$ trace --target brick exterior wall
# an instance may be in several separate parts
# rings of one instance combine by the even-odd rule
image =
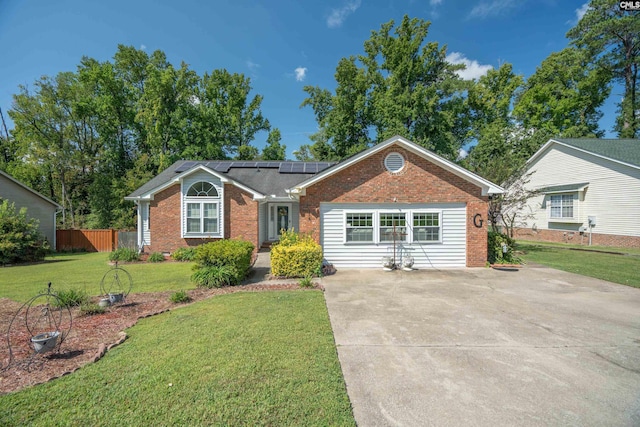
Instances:
[[[466,266],[471,267],[484,266],[487,260],[487,230],[488,198],[481,195],[481,189],[468,181],[453,174],[423,158],[395,145],[393,145],[325,179],[306,189],[306,196],[300,197],[300,232],[309,233],[320,244],[320,215],[319,210],[320,202],[353,203],[393,203],[395,198],[398,203],[467,203],[467,245]],[[406,162],[404,169],[399,174],[392,174],[386,170],[383,163],[386,156],[392,151],[402,153]],[[483,217],[483,226],[479,229],[473,225],[473,217],[479,213]]]
[[[529,228],[517,228],[513,230],[516,239],[576,244],[585,246],[589,244],[589,233],[581,233],[571,230],[571,231],[539,229],[535,231]],[[596,233],[592,233],[592,245],[602,246],[623,247],[637,248],[640,247],[640,236],[630,236],[606,234]]]
[[[150,205],[150,227],[151,245],[143,247],[145,252],[167,252],[171,253],[180,247],[195,246],[220,239],[188,238],[181,238],[181,203],[180,184],[176,184],[156,194]],[[225,238],[235,238],[248,240],[253,243],[257,251],[258,241],[258,202],[252,200],[252,195],[230,184],[225,184],[224,191],[224,228]]]

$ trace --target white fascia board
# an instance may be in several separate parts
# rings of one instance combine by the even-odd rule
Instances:
[[[418,155],[431,161],[435,164],[452,173],[478,186],[482,189],[482,195],[500,194],[504,192],[503,188],[443,158],[400,136],[394,136],[356,155],[351,158],[324,171],[288,190],[289,193],[303,195],[306,188],[380,151],[396,143],[406,149]]]
[[[223,184],[228,183],[233,185],[251,194],[256,201],[266,196],[256,191],[217,172],[203,165],[197,165],[181,173],[172,179],[140,196],[132,198],[125,197],[125,200],[153,200],[155,194],[177,183],[180,183],[184,178],[197,171],[202,170],[218,178]]]

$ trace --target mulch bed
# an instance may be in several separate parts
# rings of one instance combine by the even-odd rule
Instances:
[[[12,326],[10,336],[13,357],[10,361],[7,339],[7,331],[12,320],[23,304],[4,298],[0,298],[0,362],[0,394],[17,391],[29,386],[42,383],[70,373],[89,363],[99,360],[108,349],[124,341],[126,337],[124,330],[136,324],[139,319],[158,314],[183,305],[171,303],[168,298],[173,292],[130,294],[124,302],[107,308],[106,313],[94,315],[82,315],[78,309],[71,309],[72,328],[58,350],[43,355],[35,354],[29,343],[30,337],[23,318],[16,318]],[[260,283],[217,289],[198,289],[187,292],[193,302],[219,295],[237,292],[250,292],[280,290],[300,290],[298,283],[286,284],[271,284]]]

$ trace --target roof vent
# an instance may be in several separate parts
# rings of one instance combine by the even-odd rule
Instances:
[[[405,166],[405,162],[404,157],[400,154],[396,152],[392,152],[385,157],[384,163],[385,167],[389,172],[393,173],[397,173],[401,171]]]

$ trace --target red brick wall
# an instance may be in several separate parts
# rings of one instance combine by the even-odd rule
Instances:
[[[300,231],[311,235],[320,243],[320,215],[319,210],[320,202],[353,203],[391,203],[395,201],[402,203],[467,203],[467,267],[485,266],[487,258],[487,215],[488,211],[487,198],[482,196],[480,188],[415,154],[396,146],[391,146],[331,176],[308,188],[300,200]],[[391,174],[384,168],[383,160],[391,151],[399,152],[405,157],[406,163],[404,169],[398,174]],[[479,212],[484,220],[482,229],[473,226],[473,217]]]
[[[171,252],[180,247],[195,246],[218,239],[210,239],[192,238],[186,239],[181,237],[181,203],[180,184],[176,184],[156,194],[150,206],[151,226],[150,230],[151,240],[151,246],[145,246],[144,250],[151,252]],[[224,228],[225,238],[241,238],[252,242],[257,248],[258,242],[258,203],[252,200],[251,195],[232,185],[225,184],[224,193]]]
[[[253,243],[257,251],[259,235],[258,226],[258,202],[254,201],[250,194],[231,184],[225,184],[224,188],[225,200],[225,214],[224,218],[225,224],[225,238],[240,239],[246,240]]]
[[[514,230],[514,235],[516,239],[576,244],[579,245],[589,245],[589,233],[583,233],[582,235],[576,231],[553,230],[539,229],[535,231],[529,228],[518,228]],[[626,247],[631,247],[636,248],[640,247],[640,237],[635,236],[614,235],[610,234],[592,233],[592,245],[603,246]]]

